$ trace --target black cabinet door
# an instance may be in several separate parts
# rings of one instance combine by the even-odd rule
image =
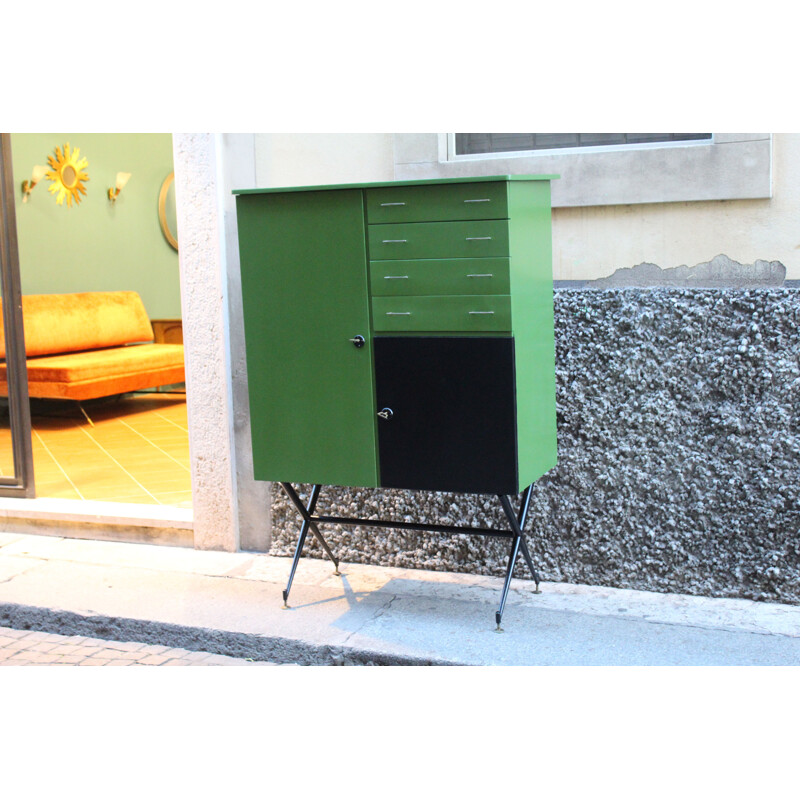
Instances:
[[[402,337],[374,337],[376,394],[379,413],[378,430],[380,483],[382,487],[443,491],[514,494],[518,492],[515,409],[514,343],[511,337],[449,337],[406,336]]]

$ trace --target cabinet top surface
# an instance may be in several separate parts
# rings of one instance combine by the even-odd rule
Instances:
[[[463,177],[440,179],[411,180],[327,185],[311,185],[292,187],[276,187],[233,190],[233,194],[240,195],[270,193],[312,191],[346,189],[377,188],[386,187],[462,183],[494,182],[501,181],[537,181],[558,179],[559,175],[549,174],[540,175],[512,175]]]

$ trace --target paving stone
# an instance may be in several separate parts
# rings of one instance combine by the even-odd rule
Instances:
[[[147,646],[140,643],[126,642],[107,642],[106,644],[113,649],[123,651],[137,651],[142,649],[142,647]]]
[[[31,650],[25,651],[25,658],[33,663],[47,663],[53,659],[49,654],[35,651]]]
[[[85,658],[85,655],[80,653],[73,653],[65,655],[59,657],[58,660],[60,663],[73,664],[77,664]]]
[[[50,651],[52,655],[60,657],[70,655],[80,651],[81,649],[80,645],[74,644],[68,645],[57,645]]]
[[[161,655],[147,655],[137,660],[137,663],[147,665],[159,666],[165,663],[169,658],[165,656]]]
[[[207,652],[194,652],[175,647],[132,642],[117,642],[75,635],[65,636],[35,631],[20,631],[8,628],[0,628],[0,666],[203,666],[258,665],[264,662],[253,662]]]
[[[20,651],[18,648],[7,648],[0,651],[0,663],[7,661],[14,658]]]
[[[31,645],[29,649],[38,652],[46,653],[58,648],[59,646],[57,643],[44,641],[37,641],[35,644]]]

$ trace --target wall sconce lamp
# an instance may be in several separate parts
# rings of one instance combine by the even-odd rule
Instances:
[[[108,188],[108,197],[111,202],[114,203],[131,176],[131,173],[121,172],[117,172],[115,188]]]
[[[23,203],[27,202],[30,194],[34,187],[45,175],[47,171],[47,167],[39,165],[37,165],[33,168],[33,172],[30,181],[26,180],[22,182]]]

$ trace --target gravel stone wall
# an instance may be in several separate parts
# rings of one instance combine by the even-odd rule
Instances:
[[[542,580],[795,603],[800,602],[800,293],[792,289],[655,289],[558,290],[555,299],[559,464],[534,485],[527,532],[530,549]],[[503,576],[507,557],[508,542],[489,538],[325,526],[326,538],[342,561]],[[496,497],[327,487],[321,494],[317,512],[347,516],[417,519],[461,525],[506,527]],[[293,555],[300,520],[279,487],[274,491],[272,555]],[[309,535],[304,554],[324,558],[322,550]],[[529,577],[521,557],[515,575]]]

